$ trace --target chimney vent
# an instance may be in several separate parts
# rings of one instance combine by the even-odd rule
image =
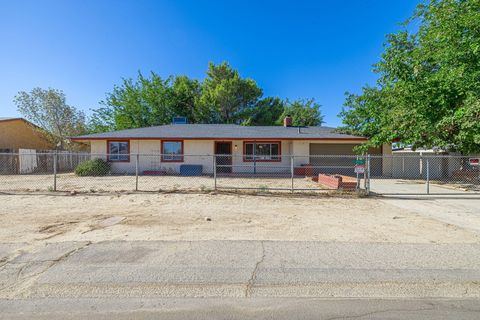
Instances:
[[[289,115],[287,115],[284,119],[284,127],[291,127],[293,122],[293,120],[291,116]]]

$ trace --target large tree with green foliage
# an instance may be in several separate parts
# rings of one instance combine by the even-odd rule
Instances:
[[[385,50],[379,63],[373,68],[380,76],[375,87],[365,87],[360,95],[348,94],[342,115],[345,126],[344,131],[370,137],[370,145],[378,145],[398,140],[416,147],[427,147],[436,146],[456,149],[465,153],[480,152],[480,0],[433,0],[427,3],[419,5],[413,17],[404,24],[404,30],[394,34],[388,35]]]
[[[293,126],[320,126],[323,122],[323,117],[320,111],[320,105],[316,103],[314,99],[308,99],[306,100],[300,99],[292,102],[287,100],[283,112],[277,120],[276,123],[280,125],[283,123],[283,119],[287,116],[291,116],[293,120]]]
[[[224,62],[218,65],[209,62],[207,76],[202,85],[202,92],[197,102],[201,110],[204,110],[208,122],[213,123],[242,123],[251,111],[256,105],[263,93],[254,80],[241,78],[237,70],[234,70],[228,63]]]
[[[260,100],[252,107],[246,110],[242,116],[243,122],[240,124],[247,126],[261,126],[276,125],[280,115],[282,115],[286,105],[284,101],[277,97],[267,97]]]
[[[94,111],[94,113],[90,121],[90,130],[96,132],[145,127],[171,123],[173,117],[181,115],[187,117],[192,121],[203,121],[203,113],[196,107],[195,100],[200,96],[200,84],[195,80],[190,79],[185,76],[170,77],[163,79],[157,74],[152,72],[149,78],[139,73],[136,80],[130,79],[124,79],[122,85],[114,87],[113,92],[107,94],[106,100],[101,102],[102,107]]]
[[[227,62],[216,65],[211,62],[208,67],[206,78],[202,81],[193,80],[185,76],[173,76],[163,79],[157,74],[152,72],[148,78],[139,73],[137,79],[124,79],[122,84],[114,87],[113,91],[109,93],[99,109],[95,110],[89,125],[91,132],[99,132],[152,126],[157,125],[170,124],[174,116],[185,116],[190,123],[230,123],[246,125],[280,125],[284,116],[288,114],[294,116],[294,125],[319,125],[323,122],[319,107],[313,100],[297,100],[291,103],[274,97],[262,97],[263,93],[254,80],[241,77],[238,71],[232,68]]]
[[[61,149],[75,149],[76,146],[68,143],[68,137],[82,134],[86,132],[85,116],[84,113],[73,106],[67,104],[65,95],[62,91],[50,88],[44,89],[36,87],[29,92],[21,91],[15,96],[14,101],[19,112],[28,120],[37,125],[39,129],[50,142]]]

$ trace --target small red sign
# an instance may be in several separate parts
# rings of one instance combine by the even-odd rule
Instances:
[[[469,160],[469,164],[472,166],[479,166],[480,164],[480,158],[470,158]]]

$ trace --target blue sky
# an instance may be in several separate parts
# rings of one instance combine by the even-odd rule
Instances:
[[[218,62],[227,61],[244,76],[255,79],[267,95],[293,99],[314,97],[321,105],[327,125],[336,126],[341,123],[337,116],[342,107],[345,91],[359,92],[363,85],[376,82],[370,66],[379,59],[386,34],[399,30],[399,23],[410,16],[419,0],[280,1],[140,1],[96,1],[92,0],[62,1],[42,1],[0,0],[0,116],[19,116],[12,99],[19,90],[29,90],[37,86],[61,89],[66,93],[68,103],[89,113],[122,78],[135,77],[138,70],[147,73],[152,70],[162,75],[183,74],[199,79],[203,78],[209,61]]]

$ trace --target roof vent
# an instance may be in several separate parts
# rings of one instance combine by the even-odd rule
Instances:
[[[187,124],[187,118],[185,117],[173,117],[172,124],[176,125],[177,124]]]

